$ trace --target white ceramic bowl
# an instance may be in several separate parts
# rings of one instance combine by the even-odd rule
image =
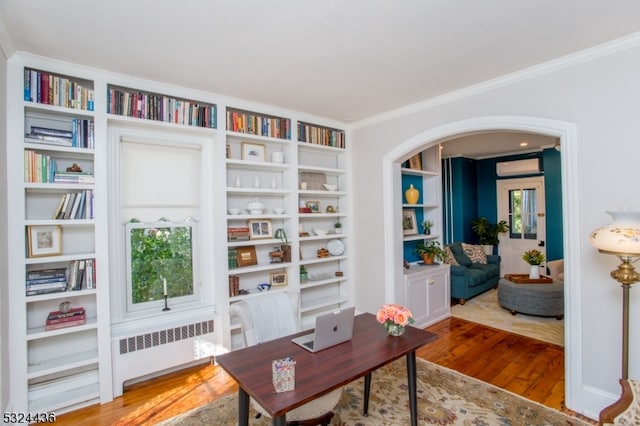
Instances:
[[[282,214],[284,213],[284,209],[282,208],[274,208],[273,211],[274,214]]]
[[[336,191],[338,186],[337,184],[325,184],[327,183],[323,184],[324,188],[329,191]]]
[[[327,229],[312,229],[313,233],[318,236],[324,236],[328,234],[329,230]]]
[[[228,213],[231,215],[236,215],[240,214],[240,209],[236,208],[232,208],[228,210]]]

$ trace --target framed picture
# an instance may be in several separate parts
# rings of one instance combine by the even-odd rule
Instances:
[[[310,209],[312,213],[320,213],[320,202],[318,201],[306,201],[306,207]]]
[[[416,214],[413,209],[403,209],[402,223],[403,235],[413,235],[417,234],[417,227]]]
[[[61,236],[62,230],[60,226],[56,225],[52,225],[48,226],[28,226],[27,230],[28,244],[28,258],[59,255],[62,253]]]
[[[238,267],[242,267],[246,266],[257,265],[257,260],[256,251],[254,246],[246,246],[242,247],[239,247],[236,249],[237,253],[237,261]]]
[[[285,272],[272,272],[274,273],[270,273],[270,283],[272,287],[275,286],[286,286],[287,284],[287,273]]]
[[[266,157],[266,148],[264,144],[255,143],[249,142],[242,142],[241,147],[241,156],[242,160],[252,161],[257,162],[264,162]]]
[[[409,168],[413,170],[422,170],[422,157],[421,153],[418,153],[410,158],[409,161]]]
[[[271,220],[263,219],[257,220],[249,220],[248,223],[249,227],[250,239],[256,239],[273,238],[272,228],[272,224]]]

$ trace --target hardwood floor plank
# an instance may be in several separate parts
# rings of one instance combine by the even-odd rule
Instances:
[[[438,335],[438,339],[417,351],[417,356],[421,358],[485,381],[499,387],[524,396],[531,400],[558,410],[564,408],[564,347],[558,346],[460,319],[451,317],[431,326],[426,329]],[[202,365],[180,371],[127,387],[124,395],[107,404],[93,406],[58,416],[56,426],[75,425],[151,425],[203,405],[223,396],[237,392],[237,384],[217,365]]]

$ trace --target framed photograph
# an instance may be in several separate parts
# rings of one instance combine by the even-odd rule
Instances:
[[[61,236],[62,230],[60,226],[56,225],[52,225],[48,226],[27,226],[28,248],[28,258],[38,257],[61,255],[62,251]]]
[[[409,168],[413,170],[422,170],[422,157],[421,153],[418,153],[410,158],[409,161]]]
[[[255,220],[249,220],[248,223],[249,227],[250,239],[256,239],[273,238],[272,228],[272,224],[271,220],[265,219],[257,219]]]
[[[312,213],[320,213],[320,202],[318,201],[306,201],[306,207],[310,209]]]
[[[272,287],[277,286],[286,286],[288,282],[287,281],[287,273],[285,272],[272,272],[274,273],[270,273],[270,283]]]
[[[266,148],[264,144],[255,143],[251,142],[242,142],[241,147],[241,156],[242,160],[252,161],[257,162],[264,162],[266,157]]]
[[[402,223],[403,235],[415,235],[418,233],[417,226],[416,215],[415,210],[411,209],[403,209]]]
[[[256,251],[254,246],[246,246],[242,247],[239,247],[236,249],[237,253],[237,261],[238,267],[242,267],[246,266],[257,265],[257,258]]]

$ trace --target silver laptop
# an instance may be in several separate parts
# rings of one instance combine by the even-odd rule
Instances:
[[[317,316],[315,322],[315,331],[292,339],[292,342],[311,352],[316,352],[333,346],[351,339],[353,331],[355,307],[351,307],[345,309]]]

